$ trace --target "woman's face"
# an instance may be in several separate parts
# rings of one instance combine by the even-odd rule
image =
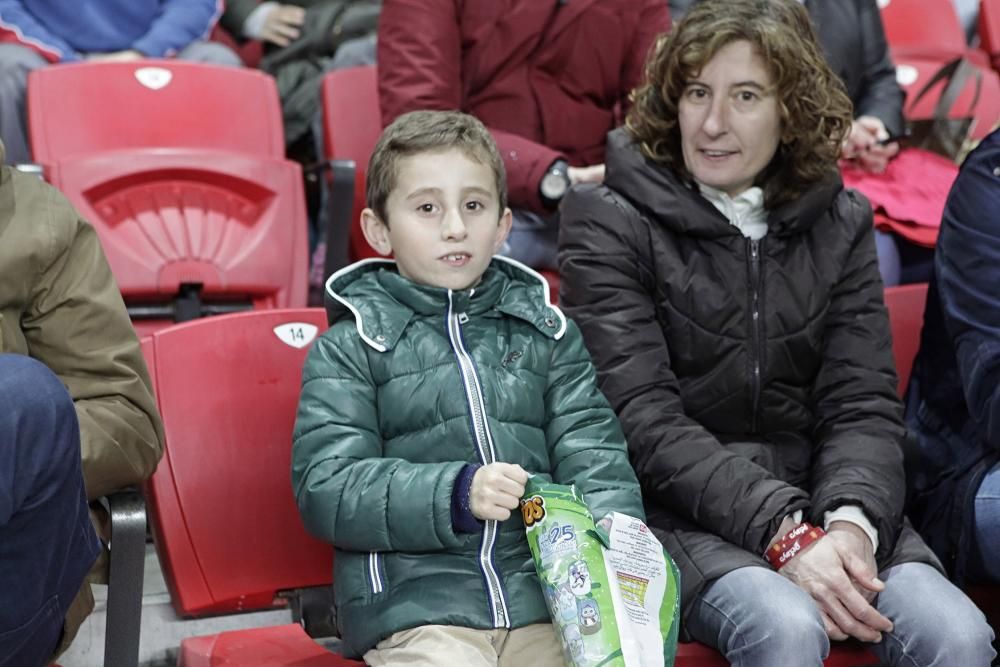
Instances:
[[[770,75],[763,61],[749,42],[741,40],[728,44],[719,51],[686,86],[679,102],[679,123],[682,140],[682,151],[686,167],[697,181],[735,196],[752,186],[758,174],[764,170],[776,152],[781,136],[781,118]]]

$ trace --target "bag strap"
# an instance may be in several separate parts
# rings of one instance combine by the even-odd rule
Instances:
[[[969,115],[973,115],[981,94],[982,80],[982,73],[962,55],[941,66],[917,94],[908,106],[911,113],[920,100],[939,82],[943,80],[947,81],[934,108],[933,119],[947,119],[950,111],[964,87],[970,74],[975,74],[975,88],[972,102],[969,108]]]

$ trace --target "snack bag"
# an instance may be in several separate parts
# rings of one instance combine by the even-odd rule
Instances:
[[[520,504],[530,548],[553,622],[561,641],[566,664],[573,667],[672,667],[676,653],[679,617],[679,572],[657,539],[641,520],[618,513],[610,514],[610,525],[598,527],[575,487],[544,482],[533,476],[528,482]]]

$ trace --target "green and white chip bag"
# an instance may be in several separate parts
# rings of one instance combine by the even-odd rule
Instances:
[[[676,653],[680,610],[679,574],[675,565],[658,540],[641,520],[618,513],[611,514],[608,530],[598,527],[575,487],[543,482],[533,476],[528,482],[520,504],[530,548],[552,620],[561,641],[566,664],[571,667],[672,667]]]

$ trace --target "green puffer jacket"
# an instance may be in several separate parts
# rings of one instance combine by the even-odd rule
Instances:
[[[339,630],[350,651],[358,656],[394,632],[426,624],[515,628],[549,620],[518,513],[505,522],[485,521],[478,533],[456,533],[451,520],[452,492],[457,477],[466,463],[513,462],[546,480],[578,485],[596,518],[613,510],[644,518],[636,476],[628,462],[623,434],[612,410],[596,385],[595,372],[577,327],[547,302],[548,286],[537,274],[514,262],[495,258],[477,288],[462,292],[420,286],[400,276],[391,261],[366,259],[333,275],[327,285],[332,327],[315,343],[307,359],[294,438],[292,481],[305,526],[315,535],[336,545],[334,586]]]

